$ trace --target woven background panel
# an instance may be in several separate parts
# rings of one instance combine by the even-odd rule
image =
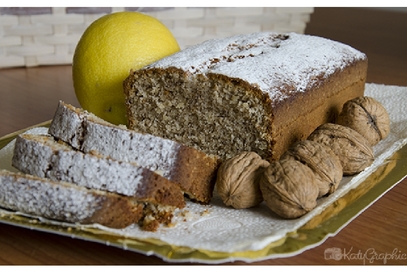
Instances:
[[[134,7],[130,8],[122,7],[94,7],[90,8],[82,7],[75,8],[61,7],[15,8],[0,7],[0,68],[47,65],[71,64],[75,48],[82,34],[93,21],[106,14],[125,10],[142,12],[158,19],[170,29],[182,49],[209,39],[262,31],[291,32],[303,33],[313,11],[313,8],[302,7],[298,8],[247,7],[241,8],[213,7],[192,8],[182,7],[156,8]]]

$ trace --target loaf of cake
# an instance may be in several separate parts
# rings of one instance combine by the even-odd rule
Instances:
[[[212,40],[185,49],[136,71],[132,71],[123,83],[130,129],[170,139],[198,149],[208,154],[214,154],[226,159],[245,151],[252,151],[257,153],[264,159],[271,161],[278,159],[293,143],[304,139],[321,124],[333,121],[339,113],[345,102],[358,96],[363,96],[367,70],[367,55],[347,45],[319,37],[292,33],[282,34],[262,32]]]
[[[29,214],[62,221],[66,222],[87,224],[96,223],[114,228],[123,228],[140,221],[143,217],[144,204],[137,202],[134,198],[106,192],[98,190],[89,189],[66,182],[55,182],[49,179],[41,178],[36,176],[13,172],[5,170],[0,170],[0,206],[9,209]]]
[[[73,147],[86,153],[99,154],[117,160],[133,163],[157,173],[180,186],[182,191],[191,199],[197,202],[206,204],[210,202],[216,178],[216,171],[220,162],[219,156],[208,155],[194,148],[182,145],[177,142],[148,134],[138,133],[123,126],[116,126],[107,122],[84,110],[60,101],[49,129],[49,134],[58,139],[67,143]]]
[[[183,208],[186,204],[181,190],[178,185],[147,169],[136,165],[132,163],[124,162],[94,154],[86,154],[73,149],[65,143],[56,141],[50,135],[28,134],[21,134],[16,139],[12,162],[12,166],[24,173],[37,176],[41,178],[47,178],[56,181],[63,181],[68,182],[91,189],[101,190],[116,193],[127,196],[135,197],[138,201],[178,208]]]

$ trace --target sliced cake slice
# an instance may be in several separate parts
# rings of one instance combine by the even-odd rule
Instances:
[[[136,165],[132,163],[124,162],[94,154],[86,154],[73,149],[68,145],[62,142],[56,141],[50,135],[28,134],[23,134],[16,137],[15,147],[12,162],[12,166],[25,173],[37,176],[43,178],[47,178],[57,181],[64,181],[88,188],[107,191],[134,197],[139,201],[181,208],[185,207],[185,202],[182,192],[177,184],[171,182],[165,178],[145,168]]]
[[[89,189],[66,182],[56,182],[48,179],[26,174],[13,172],[6,170],[0,170],[0,206],[7,209],[51,219],[74,223],[89,224],[96,223],[113,228],[123,228],[140,221],[144,216],[144,211],[145,204],[139,202],[134,198],[98,190]]]
[[[147,168],[178,184],[187,196],[191,199],[197,202],[207,204],[211,201],[216,176],[216,172],[220,162],[219,157],[209,155],[190,147],[182,145],[177,142],[148,134],[140,133],[128,129],[124,126],[117,126],[109,123],[84,110],[60,101],[49,129],[49,133],[53,136],[86,153],[98,153],[117,160],[135,163],[140,166]]]

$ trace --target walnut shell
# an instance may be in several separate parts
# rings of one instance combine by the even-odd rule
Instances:
[[[224,203],[228,206],[232,206],[233,208],[240,209],[253,207],[261,203],[263,199],[259,186],[259,180],[261,175],[265,168],[269,166],[269,162],[265,161],[256,152],[242,152],[242,153],[223,162],[218,169],[217,178],[215,185],[216,190]]]
[[[346,102],[343,106],[343,108],[337,119],[336,123],[354,129],[367,139],[371,146],[373,146],[383,139],[387,137],[390,131],[390,119],[387,111],[380,102],[371,97],[361,96]]]
[[[344,175],[353,175],[362,171],[367,167],[371,165],[374,159],[373,151],[370,145],[366,139],[356,131],[348,127],[337,124],[327,123],[320,126],[313,132],[309,135],[308,140],[315,141],[324,144],[332,149],[333,152],[337,155],[341,162]]]
[[[337,155],[328,147],[323,144],[314,141],[306,140],[298,142],[292,146],[283,154],[282,159],[288,157],[292,157],[302,162],[310,167],[313,171],[315,175],[317,184],[319,188],[319,193],[318,197],[333,193],[337,188],[343,176],[342,164]]]
[[[309,212],[317,205],[316,201],[319,193],[319,189],[315,181],[315,176],[313,172],[308,166],[293,158],[286,158],[271,163],[269,167],[265,170],[260,181],[260,188],[265,202],[270,209],[278,215],[284,218],[297,218]]]

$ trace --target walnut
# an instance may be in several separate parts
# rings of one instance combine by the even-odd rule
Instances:
[[[313,132],[309,135],[308,140],[314,141],[322,143],[331,148],[333,152],[337,155],[341,162],[344,175],[352,175],[360,172],[370,165],[371,165],[374,159],[374,155],[371,146],[365,138],[356,131],[348,127],[337,124],[327,123],[320,126]]]
[[[371,146],[376,145],[381,140],[387,137],[390,131],[390,123],[389,114],[380,102],[370,97],[362,96],[348,101],[343,105],[343,109],[339,115],[336,123],[349,127],[355,130],[368,140]]]
[[[232,206],[233,208],[240,209],[253,207],[261,203],[263,199],[259,186],[259,180],[260,176],[265,169],[265,168],[269,166],[269,162],[265,161],[256,152],[242,152],[242,153],[223,162],[219,167],[215,187],[217,192],[223,201],[228,206]]]
[[[302,162],[310,167],[313,171],[315,175],[317,184],[319,188],[319,193],[318,197],[333,193],[337,188],[343,176],[342,164],[337,155],[328,147],[323,144],[314,141],[306,140],[298,142],[292,146],[282,155],[282,159],[289,157],[292,157]]]
[[[309,212],[317,205],[316,201],[319,193],[319,189],[315,181],[315,176],[313,171],[306,165],[291,157],[288,157],[271,163],[269,167],[265,170],[260,181],[260,188],[265,202],[271,210],[281,217],[290,219],[299,217]]]

